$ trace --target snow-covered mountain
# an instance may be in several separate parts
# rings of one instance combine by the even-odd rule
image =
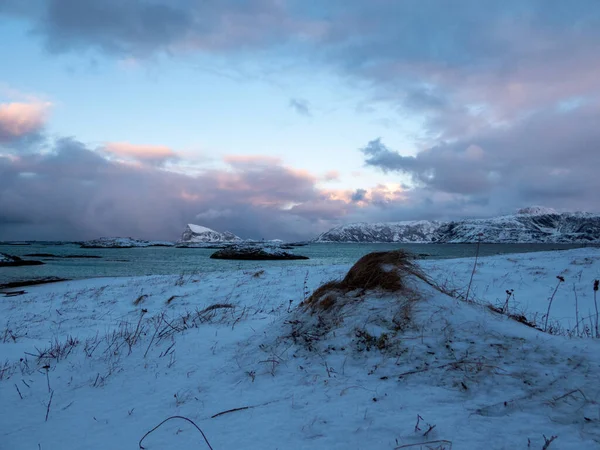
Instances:
[[[153,241],[141,240],[128,237],[100,237],[102,238],[86,241],[81,244],[81,248],[123,248],[146,247],[151,247],[156,246],[167,247],[174,246],[173,242],[165,241]]]
[[[243,241],[242,239],[232,233],[226,231],[222,233],[200,225],[188,224],[182,235],[180,243],[230,243]]]
[[[520,210],[517,214],[488,219],[474,219],[449,222],[440,226],[437,231],[435,241],[441,243],[452,243],[477,242],[480,238],[482,242],[505,243],[600,243],[600,215],[588,213],[562,213],[527,208]]]
[[[486,219],[470,219],[447,222],[432,222],[426,221],[366,224],[360,223],[337,227],[319,236],[315,242],[387,242],[410,243],[469,243],[478,241],[492,243],[600,243],[600,215],[589,213],[559,213],[549,208],[537,207],[530,207],[519,210],[516,214]]]
[[[410,243],[431,243],[436,231],[442,223],[433,221],[406,221],[404,222],[374,223],[357,223],[339,226],[332,229],[320,235],[314,242],[387,242]]]

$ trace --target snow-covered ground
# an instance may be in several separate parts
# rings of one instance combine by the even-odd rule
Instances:
[[[543,449],[545,437],[559,436],[548,446],[550,450],[600,448],[600,340],[549,335],[502,316],[479,304],[469,304],[446,295],[418,280],[413,281],[414,295],[369,294],[350,301],[346,307],[312,314],[297,305],[323,282],[342,277],[350,266],[291,267],[261,271],[81,280],[26,288],[27,294],[0,299],[0,449],[135,449],[143,435],[170,416],[186,416],[201,428],[213,449],[442,449]],[[551,295],[562,277],[551,308],[550,324],[565,333],[575,329],[575,295],[586,327],[595,320],[592,280],[600,278],[600,249],[582,249],[480,258],[469,295],[479,302],[503,306],[507,290],[514,289],[508,310],[542,322]],[[183,419],[172,419],[151,433],[141,444],[148,449],[207,448],[199,431]],[[422,261],[422,267],[442,289],[465,294],[473,266],[473,259]]]

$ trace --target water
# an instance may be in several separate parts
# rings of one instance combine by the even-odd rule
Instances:
[[[32,243],[28,245],[0,245],[0,252],[36,260],[43,261],[45,265],[0,268],[0,285],[11,282],[49,277],[57,277],[70,279],[100,277],[133,276],[165,274],[187,274],[195,272],[228,271],[240,269],[250,270],[293,265],[325,265],[352,264],[363,255],[375,251],[382,251],[402,248],[429,259],[457,258],[474,256],[476,247],[474,244],[316,244],[295,248],[292,252],[307,256],[310,260],[278,261],[238,261],[214,260],[209,258],[215,249],[158,247],[123,249],[83,249],[75,244],[56,244]],[[480,256],[513,253],[558,250],[582,247],[579,245],[555,244],[481,244]],[[59,256],[76,255],[101,256],[96,259],[80,259],[25,257],[26,254],[45,253]]]

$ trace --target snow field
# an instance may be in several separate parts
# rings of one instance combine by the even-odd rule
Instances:
[[[544,315],[560,274],[565,278],[554,298],[549,321],[561,332],[575,329],[574,292],[578,294],[580,316],[594,316],[592,282],[600,276],[600,251],[592,249],[480,258],[469,297],[478,301],[472,305],[443,294],[417,279],[413,281],[414,296],[368,293],[364,298],[349,292],[344,308],[312,313],[297,305],[323,282],[342,277],[350,266],[289,267],[256,271],[84,280],[30,287],[25,295],[0,299],[0,449],[117,449],[136,448],[141,437],[167,417],[178,415],[191,419],[203,430],[214,450],[235,448],[258,449],[529,448],[543,448],[545,437],[558,436],[549,449],[578,449],[599,447],[600,343],[595,339],[548,335],[491,311],[483,303],[504,304],[506,289],[514,289],[514,300],[508,307],[534,318]],[[207,448],[199,432],[184,420],[171,420],[146,437],[142,445],[149,449]],[[464,294],[474,260],[421,261],[422,267],[438,284]]]

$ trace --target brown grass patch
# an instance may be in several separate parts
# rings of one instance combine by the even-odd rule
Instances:
[[[200,311],[200,314],[216,310],[217,309],[229,309],[234,308],[236,307],[232,304],[213,304]]]
[[[428,282],[427,278],[420,268],[414,263],[415,256],[408,252],[400,250],[385,252],[375,252],[365,255],[356,262],[341,281],[331,281],[317,288],[302,305],[319,310],[330,310],[336,303],[336,299],[341,295],[357,290],[364,292],[368,290],[377,290],[389,292],[402,292],[408,290],[406,276],[413,275]]]
[[[179,297],[181,296],[176,295],[172,295],[171,297],[167,299],[166,303],[167,305],[171,304],[174,299]]]
[[[136,306],[140,305],[142,302],[148,298],[148,295],[144,294],[142,295],[141,295],[135,300],[134,300],[133,304]]]

